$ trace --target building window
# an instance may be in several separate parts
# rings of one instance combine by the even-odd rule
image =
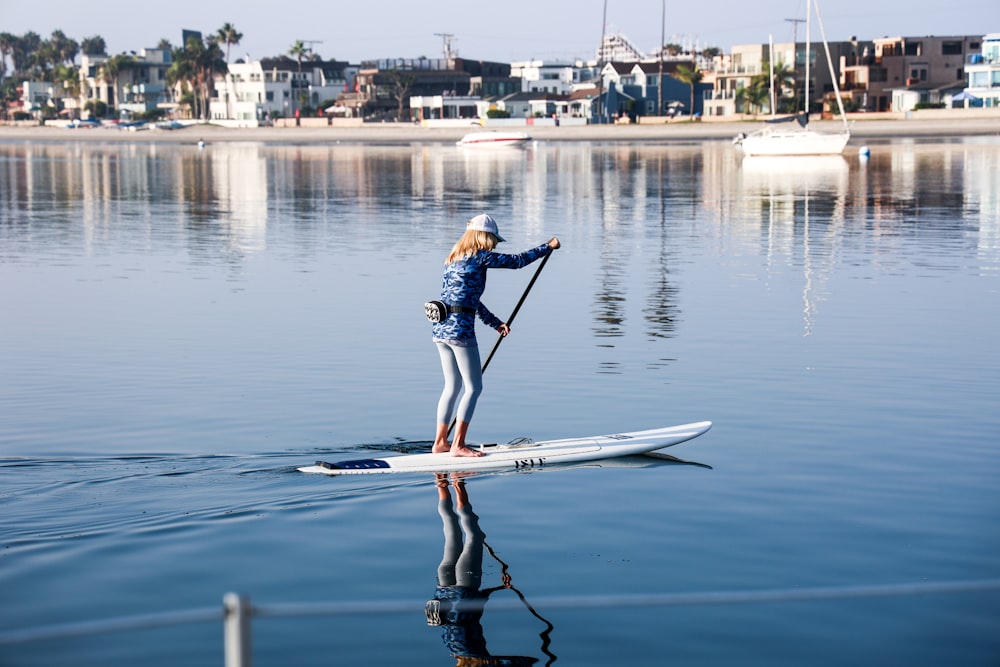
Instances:
[[[909,56],[917,56],[921,55],[922,47],[922,42],[907,42],[905,45],[905,50],[904,55]]]
[[[953,55],[963,55],[962,41],[944,41],[942,44],[942,55],[946,56]]]

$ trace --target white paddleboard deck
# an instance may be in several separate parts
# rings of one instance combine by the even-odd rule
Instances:
[[[401,472],[467,472],[483,470],[511,470],[541,467],[554,464],[588,461],[642,454],[672,446],[699,436],[710,429],[711,421],[693,423],[635,432],[519,444],[484,444],[470,446],[485,453],[479,457],[454,457],[447,453],[414,454],[333,462],[317,461],[315,465],[298,468],[300,472],[332,475],[371,474]]]

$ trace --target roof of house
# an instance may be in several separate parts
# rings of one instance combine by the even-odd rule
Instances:
[[[565,101],[571,98],[566,95],[535,91],[530,91],[526,92],[522,91],[509,94],[501,98],[504,102],[518,102]]]
[[[598,90],[597,86],[590,86],[592,87],[582,88],[572,91],[569,97],[570,101],[593,98],[598,96]]]
[[[671,75],[677,73],[679,66],[683,65],[690,68],[694,68],[694,61],[663,60],[662,64],[663,72]],[[636,67],[640,68],[645,74],[652,75],[658,74],[661,66],[661,62],[642,62],[638,63],[632,63],[631,71]]]
[[[331,60],[332,61],[318,61],[303,59],[301,67],[302,71],[312,71],[316,69],[322,70],[328,77],[332,74],[338,76],[342,76],[344,71],[351,65],[348,62]],[[264,58],[260,60],[262,70],[299,71],[299,63],[297,59],[287,56],[283,56],[276,58]]]

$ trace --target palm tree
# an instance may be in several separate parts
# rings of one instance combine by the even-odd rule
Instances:
[[[49,81],[49,71],[61,61],[56,45],[52,42],[48,40],[43,40],[31,54],[30,59],[33,75],[40,80]]]
[[[15,72],[25,73],[31,65],[34,58],[34,53],[38,50],[41,45],[42,41],[39,35],[33,31],[29,31],[20,37],[16,39],[12,53],[13,68]]]
[[[227,22],[218,30],[216,34],[219,43],[224,43],[226,46],[226,62],[229,63],[230,53],[230,46],[239,44],[244,34],[237,31],[235,27],[232,23]]]
[[[173,87],[180,87],[183,95],[192,94],[192,115],[205,120],[209,119],[209,101],[214,90],[215,74],[226,71],[227,65],[223,59],[224,55],[214,36],[210,36],[204,42],[194,37],[189,38],[184,47],[176,49],[172,55],[173,62],[166,75],[167,83]]]
[[[310,50],[301,39],[296,41],[289,50],[288,54],[296,58],[298,62],[299,71],[301,74],[301,65],[303,60],[308,54]]]
[[[753,76],[747,86],[741,87],[737,90],[737,101],[743,103],[744,114],[748,112],[755,116],[762,111],[765,104],[769,98],[769,75],[761,73]]]
[[[793,103],[795,95],[796,87],[795,71],[787,66],[784,62],[780,60],[773,65],[773,77],[770,79],[774,88],[776,100],[785,101],[786,97],[784,93],[786,89],[792,90]],[[776,107],[775,111],[781,111],[781,104],[776,101]],[[764,64],[764,71],[768,69],[766,61]]]
[[[0,35],[0,79],[4,78],[6,71],[6,62],[8,57],[12,55],[18,38],[11,33],[3,32]]]
[[[694,106],[696,87],[704,78],[704,74],[695,63],[690,67],[682,64],[677,67],[676,78],[690,86],[690,103],[689,112],[693,120],[695,110]]]
[[[205,47],[198,61],[200,69],[200,80],[203,97],[203,103],[202,107],[204,119],[209,119],[209,102],[215,89],[215,80],[216,74],[225,73],[228,69],[223,52],[214,36],[210,36],[206,40]]]
[[[763,109],[764,104],[768,101],[769,97],[768,75],[764,74],[759,74],[752,77],[748,85],[739,87],[736,92],[735,99],[738,107],[742,107],[742,113],[749,113],[755,116]]]
[[[235,27],[232,23],[227,22],[216,32],[217,43],[225,43],[226,47],[226,51],[225,55],[227,67],[226,75],[229,80],[228,71],[228,65],[230,57],[230,45],[239,44],[243,36]],[[230,102],[231,85],[227,85],[226,104],[226,118],[232,117]]]
[[[61,87],[63,94],[59,97],[70,98],[79,98],[81,90],[81,83],[78,68],[71,64],[59,63],[53,68],[53,82]]]
[[[119,88],[119,79],[122,72],[130,67],[134,61],[133,57],[127,54],[120,54],[110,57],[100,65],[99,76],[104,82],[112,85],[112,94],[108,95],[108,104],[109,108],[113,106],[117,109],[119,102],[118,96]]]
[[[97,35],[83,39],[80,46],[82,53],[89,55],[106,55],[106,44],[104,39],[98,35]]]
[[[747,87],[740,85],[735,92],[734,100],[737,110],[741,110],[742,113],[746,113],[749,106],[749,99],[750,95]]]
[[[297,40],[290,49],[288,54],[296,58],[298,62],[298,76],[293,88],[301,86],[302,82],[301,78],[303,58],[309,53],[309,49],[302,40]],[[296,100],[297,98],[300,107],[302,106],[301,95],[296,95]]]
[[[178,101],[182,102],[184,97],[193,90],[193,83],[195,76],[195,70],[194,63],[187,48],[181,47],[173,50],[171,57],[171,64],[166,73],[165,80],[176,96]],[[199,42],[193,38],[188,41],[194,44]],[[192,104],[192,116],[194,111]]]
[[[72,64],[80,51],[80,47],[77,41],[68,37],[60,30],[54,30],[49,41],[53,51],[57,58],[59,63],[63,63]]]

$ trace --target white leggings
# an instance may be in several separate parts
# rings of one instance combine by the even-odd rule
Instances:
[[[435,341],[440,356],[444,380],[444,387],[438,403],[437,412],[437,424],[449,424],[457,401],[458,401],[457,421],[470,422],[483,387],[479,350],[477,346],[467,347],[455,346],[439,341]]]

